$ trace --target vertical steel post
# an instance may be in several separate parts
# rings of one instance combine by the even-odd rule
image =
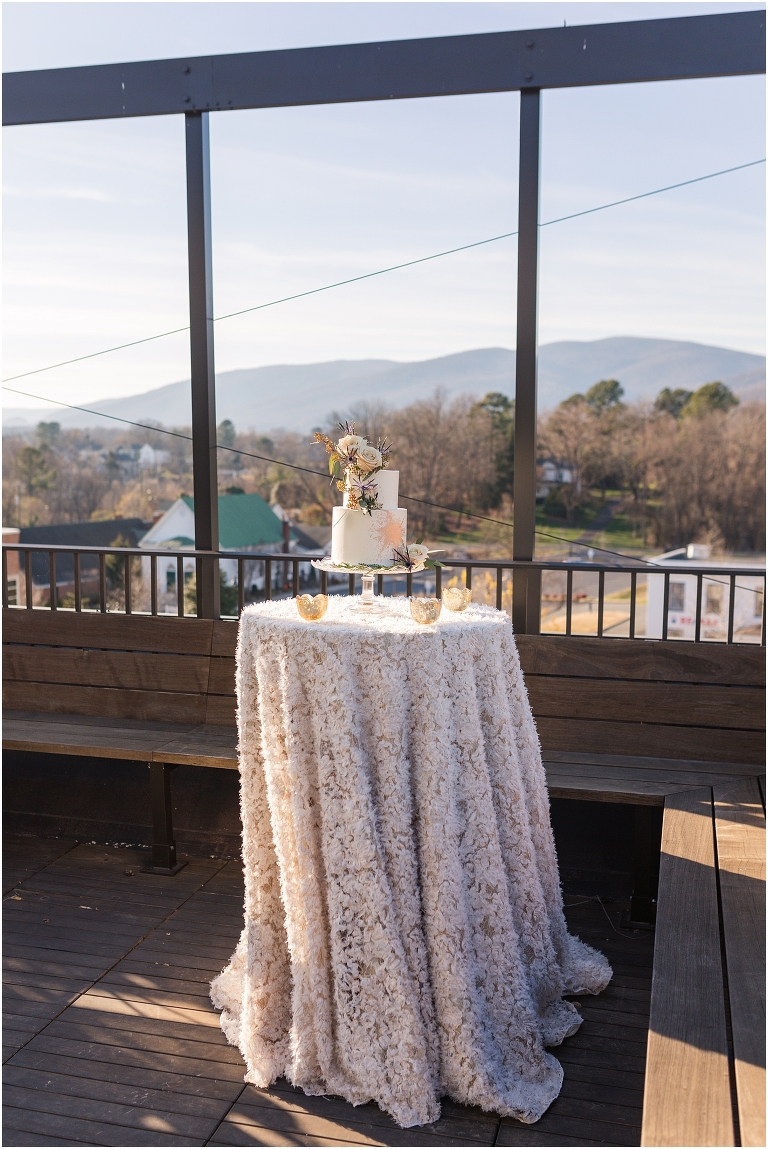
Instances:
[[[185,866],[187,862],[178,862],[173,827],[173,812],[170,781],[170,773],[175,766],[152,761],[148,763],[150,771],[150,787],[153,834],[151,862],[142,868],[143,872],[171,875],[175,874]]]
[[[516,370],[514,458],[514,515],[513,556],[515,560],[532,561],[535,552],[537,375],[538,239],[540,168],[540,90],[525,89],[520,92],[519,202],[518,242]],[[517,633],[539,633],[541,573],[516,569],[513,578],[513,622]]]
[[[213,316],[209,125],[207,112],[185,113],[190,318],[190,328],[195,544],[197,550],[217,551],[219,547]],[[218,564],[215,559],[197,558],[196,564],[197,615],[212,619],[220,616]]]

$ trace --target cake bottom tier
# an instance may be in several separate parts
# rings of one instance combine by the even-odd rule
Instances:
[[[350,510],[344,507],[334,507],[332,521],[332,561],[337,564],[360,565],[395,565],[393,550],[402,548],[406,543],[407,520],[407,509],[375,510],[369,515],[359,510]]]

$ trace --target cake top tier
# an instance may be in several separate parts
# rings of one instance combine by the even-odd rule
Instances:
[[[371,476],[370,481],[376,488],[377,500],[382,510],[398,509],[399,471],[379,470]],[[348,491],[345,489],[343,501],[344,508],[348,505]]]

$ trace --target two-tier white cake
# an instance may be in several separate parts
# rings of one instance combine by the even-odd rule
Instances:
[[[401,549],[406,545],[407,511],[398,507],[399,472],[385,469],[377,472],[371,478],[377,489],[377,498],[380,508],[367,513],[361,509],[349,509],[348,504],[348,493],[344,493],[344,506],[333,508],[332,525],[332,546],[331,559],[334,564],[356,566],[391,566],[395,564],[394,549]]]

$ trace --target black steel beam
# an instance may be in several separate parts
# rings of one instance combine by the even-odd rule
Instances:
[[[171,114],[199,110],[223,110],[381,100],[509,91],[533,87],[540,89],[763,73],[765,69],[765,11],[751,11],[667,19],[262,52],[11,73],[3,75],[3,125]]]
[[[191,378],[195,544],[197,550],[217,551],[219,547],[213,313],[209,130],[208,112],[185,115],[190,321]],[[219,616],[218,565],[214,559],[196,558],[197,613],[199,617],[214,618]]]
[[[513,559],[530,561],[534,558],[536,498],[538,262],[539,236],[541,101],[540,91],[525,90],[520,95],[519,179],[516,368],[514,452],[514,508]],[[513,621],[517,633],[535,633],[537,629],[536,591],[540,584],[540,573],[515,570],[513,577]]]

